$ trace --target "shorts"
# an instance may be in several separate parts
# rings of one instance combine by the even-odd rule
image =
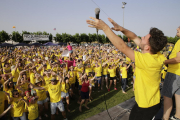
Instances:
[[[48,100],[48,98],[44,99],[46,100],[39,101],[36,103],[41,105],[47,102]]]
[[[101,84],[101,75],[100,77],[96,77],[96,82],[99,84]]]
[[[63,102],[62,101],[61,99],[59,102],[55,103],[50,103],[51,110],[51,114],[54,115],[56,112],[56,108],[58,108],[61,112],[65,111]]]
[[[80,89],[81,91],[82,85],[79,85],[78,89],[79,87],[79,91]]]
[[[94,83],[93,85],[91,84],[90,84],[89,83],[89,87],[95,87]]]
[[[61,91],[61,98],[64,98],[69,97],[69,93],[68,92],[66,93]]]
[[[162,95],[167,97],[172,98],[173,95],[176,94],[180,95],[180,76],[173,73],[167,72],[164,82],[162,91],[161,92]]]
[[[23,116],[17,117],[13,117],[12,116],[13,120],[20,120],[18,119],[22,120],[26,120],[26,116],[24,112],[22,115]]]
[[[89,91],[87,92],[82,92],[81,90],[81,99],[89,99]]]
[[[70,50],[69,53],[73,53],[73,50]]]
[[[115,77],[110,77],[110,80],[112,80],[116,79],[116,75]]]
[[[109,76],[107,75],[103,75],[104,78],[107,78]]]

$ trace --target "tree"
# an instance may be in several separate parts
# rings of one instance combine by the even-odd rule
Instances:
[[[81,42],[88,42],[89,40],[89,38],[87,34],[85,33],[83,33],[79,36],[81,37]]]
[[[104,34],[100,37],[102,37],[102,43],[106,43],[106,36]]]
[[[80,35],[78,34],[80,33],[77,33],[73,36],[76,44],[77,42],[79,44],[81,41],[82,43]]]
[[[0,42],[6,42],[4,41],[9,40],[9,36],[8,33],[3,30],[1,31],[0,32]]]
[[[106,43],[110,43],[109,42],[111,43],[108,37],[106,35]]]
[[[62,35],[58,33],[56,34],[57,40],[57,42],[63,42]]]
[[[122,40],[122,36],[120,35],[116,35],[119,36]]]
[[[123,37],[124,42],[128,42],[128,39],[124,34]]]
[[[16,32],[14,31],[13,30],[12,35],[13,35],[12,40],[16,41],[14,42],[19,42],[19,43],[23,42],[23,38],[21,34],[17,31]]]

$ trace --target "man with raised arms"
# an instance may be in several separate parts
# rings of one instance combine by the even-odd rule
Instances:
[[[145,36],[140,39],[137,35],[130,31],[120,26],[116,23],[110,18],[107,19],[112,23],[114,27],[110,28],[106,23],[101,20],[91,17],[89,17],[93,20],[89,20],[85,21],[89,24],[89,27],[96,28],[103,31],[107,36],[114,46],[118,49],[133,61],[135,62],[136,68],[136,81],[134,87],[135,99],[136,103],[133,108],[130,115],[129,120],[151,120],[158,111],[160,107],[160,91],[159,87],[161,74],[160,76],[160,74],[163,64],[166,59],[159,51],[160,51],[164,48],[167,43],[167,39],[164,35],[162,31],[156,28],[151,28],[149,33]],[[135,51],[128,47],[122,39],[115,34],[112,30],[119,31],[120,31],[125,35],[136,43],[136,45],[140,47],[142,51],[142,53]]]

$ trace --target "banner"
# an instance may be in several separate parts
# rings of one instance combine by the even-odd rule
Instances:
[[[49,41],[49,35],[41,35],[27,34],[23,34],[23,40],[26,41],[30,41],[34,40],[39,41]]]
[[[68,50],[64,50],[61,56],[64,57],[69,57],[69,51]]]

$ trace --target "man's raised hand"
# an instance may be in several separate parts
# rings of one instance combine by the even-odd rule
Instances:
[[[89,24],[88,28],[89,27],[96,28],[100,30],[106,30],[104,29],[108,27],[108,26],[105,22],[99,19],[93,18],[95,17],[91,17],[89,18],[93,20],[86,20],[87,24]]]
[[[110,18],[107,19],[112,23],[114,27],[110,28],[113,30],[117,31],[121,31],[122,27],[115,22],[115,21]]]

